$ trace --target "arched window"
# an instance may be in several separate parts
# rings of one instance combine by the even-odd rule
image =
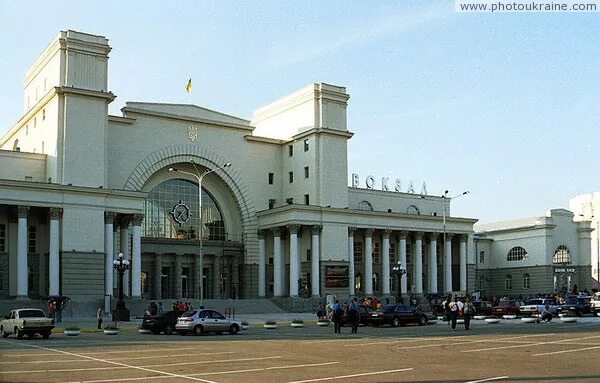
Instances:
[[[407,208],[406,212],[407,214],[411,214],[420,215],[420,210],[415,205],[411,205]]]
[[[573,262],[572,261],[569,249],[565,246],[563,245],[559,245],[555,251],[553,258],[553,264],[558,265],[569,265]]]
[[[523,274],[523,288],[525,289],[529,289],[530,287],[530,275],[526,273],[527,274]]]
[[[373,208],[371,204],[367,201],[361,201],[358,205],[358,209],[360,210],[369,211],[373,211]]]
[[[507,290],[511,290],[512,288],[512,276],[510,275],[506,275],[505,278],[505,289]]]
[[[521,261],[527,259],[527,253],[525,249],[519,246],[515,247],[514,247],[508,252],[507,257],[507,261]]]
[[[170,179],[156,186],[148,195],[145,202],[145,213],[142,235],[147,237],[181,239],[197,239],[199,223],[198,196],[198,185],[187,180],[179,179]],[[212,195],[202,188],[202,231],[203,239],[214,240],[225,240],[225,227],[221,211]]]

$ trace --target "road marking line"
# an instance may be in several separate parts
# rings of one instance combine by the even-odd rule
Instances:
[[[267,357],[259,357],[243,358],[237,359],[215,360],[206,361],[192,362],[185,362],[166,364],[156,364],[145,366],[140,367],[163,367],[178,366],[189,365],[200,364],[223,363],[233,362],[248,361],[264,360],[273,359],[278,359],[283,357],[281,356],[269,356]]]
[[[535,346],[541,345],[558,344],[566,342],[596,338],[600,337],[600,335],[596,336],[593,336],[578,338],[565,339],[561,340],[545,342],[540,342],[527,344],[523,344],[497,347],[480,349],[470,350],[463,350],[460,352],[467,353],[471,352],[490,351],[502,349],[517,348]]]
[[[192,347],[184,347],[182,348],[172,348],[158,349],[136,350],[120,350],[116,351],[96,352],[83,352],[79,354],[84,355],[95,355],[99,354],[102,355],[109,354],[130,353],[151,352],[179,351],[190,350],[204,349],[206,348]],[[30,356],[35,357],[42,356],[55,355],[55,353],[30,353],[28,354],[8,354],[4,355],[0,354],[3,357],[25,357]],[[81,343],[81,345],[90,345],[90,343]],[[73,344],[69,344],[68,347],[73,346]]]
[[[582,351],[587,350],[596,349],[600,348],[600,346],[592,346],[594,347],[589,347],[577,349],[565,350],[553,352],[542,353],[538,354],[534,354],[533,356],[543,356],[548,355],[565,353]]]
[[[322,366],[336,364],[340,362],[325,362],[321,363],[307,364],[300,365],[280,366],[276,366],[261,368],[238,370],[232,370],[216,372],[204,373],[200,373],[188,374],[188,376],[218,375],[251,372],[263,371],[267,370],[286,369],[297,368]],[[162,379],[171,378],[168,376],[153,376],[149,377],[124,378],[112,379],[80,381],[66,382],[67,383],[100,383],[109,382],[128,381],[143,380],[158,379]]]
[[[506,379],[510,378],[507,376],[499,376],[501,377],[496,377],[484,379],[473,381],[465,382],[468,383],[480,383],[485,382],[499,380]]]
[[[355,374],[340,376],[322,378],[308,379],[309,380],[291,381],[287,383],[304,383],[322,381],[330,380],[343,379],[363,376],[367,376],[384,374],[388,374],[396,372],[400,372],[409,371],[413,370],[413,368],[406,368],[402,369],[390,370]]]
[[[230,354],[236,353],[232,351],[225,352],[201,353],[189,354],[191,353],[181,354],[160,355],[152,356],[130,357],[106,358],[106,360],[132,360],[151,359],[171,357],[199,356],[207,355]],[[20,361],[17,363],[24,364],[40,364],[45,363],[84,362],[91,362],[86,359],[64,359],[62,360],[52,360]],[[17,361],[1,361],[0,364],[15,364]]]
[[[196,378],[183,375],[155,370],[142,367],[129,365],[122,363],[100,359],[68,352],[67,351],[57,350],[50,348],[28,344],[21,343],[15,342],[10,342],[21,346],[36,348],[48,351],[53,351],[64,354],[73,356],[77,356],[90,359],[95,361],[113,364],[117,366],[116,368],[129,368],[136,369],[149,372],[161,374],[179,378],[188,379],[201,382],[208,383],[218,383],[216,382],[199,378]],[[33,371],[29,371],[26,373],[30,373]],[[50,372],[47,369],[46,372]]]
[[[421,339],[424,340],[431,340],[435,341],[444,340],[451,340],[454,342],[445,344],[439,343],[434,343],[426,345],[406,346],[400,347],[396,347],[396,349],[426,348],[432,347],[443,346],[448,346],[466,344],[472,343],[495,342],[501,340],[493,339],[472,340],[466,336],[456,336],[454,337],[428,338]],[[344,347],[350,347],[371,345],[386,344],[401,343],[405,340],[401,339],[394,338],[394,341],[385,341],[356,344],[344,345]],[[535,334],[533,335],[527,335],[504,338],[502,339],[505,340],[520,339],[530,337],[537,337],[542,336],[553,335],[555,334]],[[408,341],[421,341],[418,339],[411,339]]]

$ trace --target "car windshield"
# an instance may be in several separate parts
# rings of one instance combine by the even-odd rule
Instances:
[[[574,305],[578,303],[578,299],[576,298],[570,298],[565,301],[565,304],[570,305]]]
[[[45,317],[45,315],[43,311],[39,310],[22,310],[20,311],[19,312],[19,317],[21,318],[40,317]]]
[[[538,305],[543,304],[543,301],[540,299],[532,299],[528,301],[527,304],[532,305]]]
[[[195,315],[196,313],[196,311],[194,310],[190,310],[192,311],[188,311],[182,314],[181,317],[191,317]]]
[[[396,305],[392,305],[387,305],[383,306],[381,311],[387,313],[395,311]]]

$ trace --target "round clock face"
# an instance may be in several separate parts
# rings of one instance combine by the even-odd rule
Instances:
[[[175,205],[170,213],[174,220],[181,225],[189,221],[190,217],[190,211],[189,207],[180,201],[179,203]]]

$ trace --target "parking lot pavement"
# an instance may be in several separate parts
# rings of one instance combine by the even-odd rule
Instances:
[[[184,382],[195,381],[219,383],[236,382],[289,382],[302,383],[345,380],[353,382],[473,382],[496,381],[549,382],[599,382],[600,375],[600,320],[586,318],[575,324],[552,323],[545,325],[528,324],[510,321],[493,326],[478,321],[470,331],[448,329],[447,325],[392,327],[360,327],[358,334],[351,334],[349,327],[342,328],[342,334],[334,334],[332,327],[319,327],[311,323],[302,328],[293,328],[283,324],[275,331],[256,326],[235,335],[180,336],[150,335],[128,332],[113,336],[96,333],[85,333],[73,338],[57,333],[47,340],[41,338],[17,340],[13,336],[0,341],[0,382],[84,382],[135,381]]]

